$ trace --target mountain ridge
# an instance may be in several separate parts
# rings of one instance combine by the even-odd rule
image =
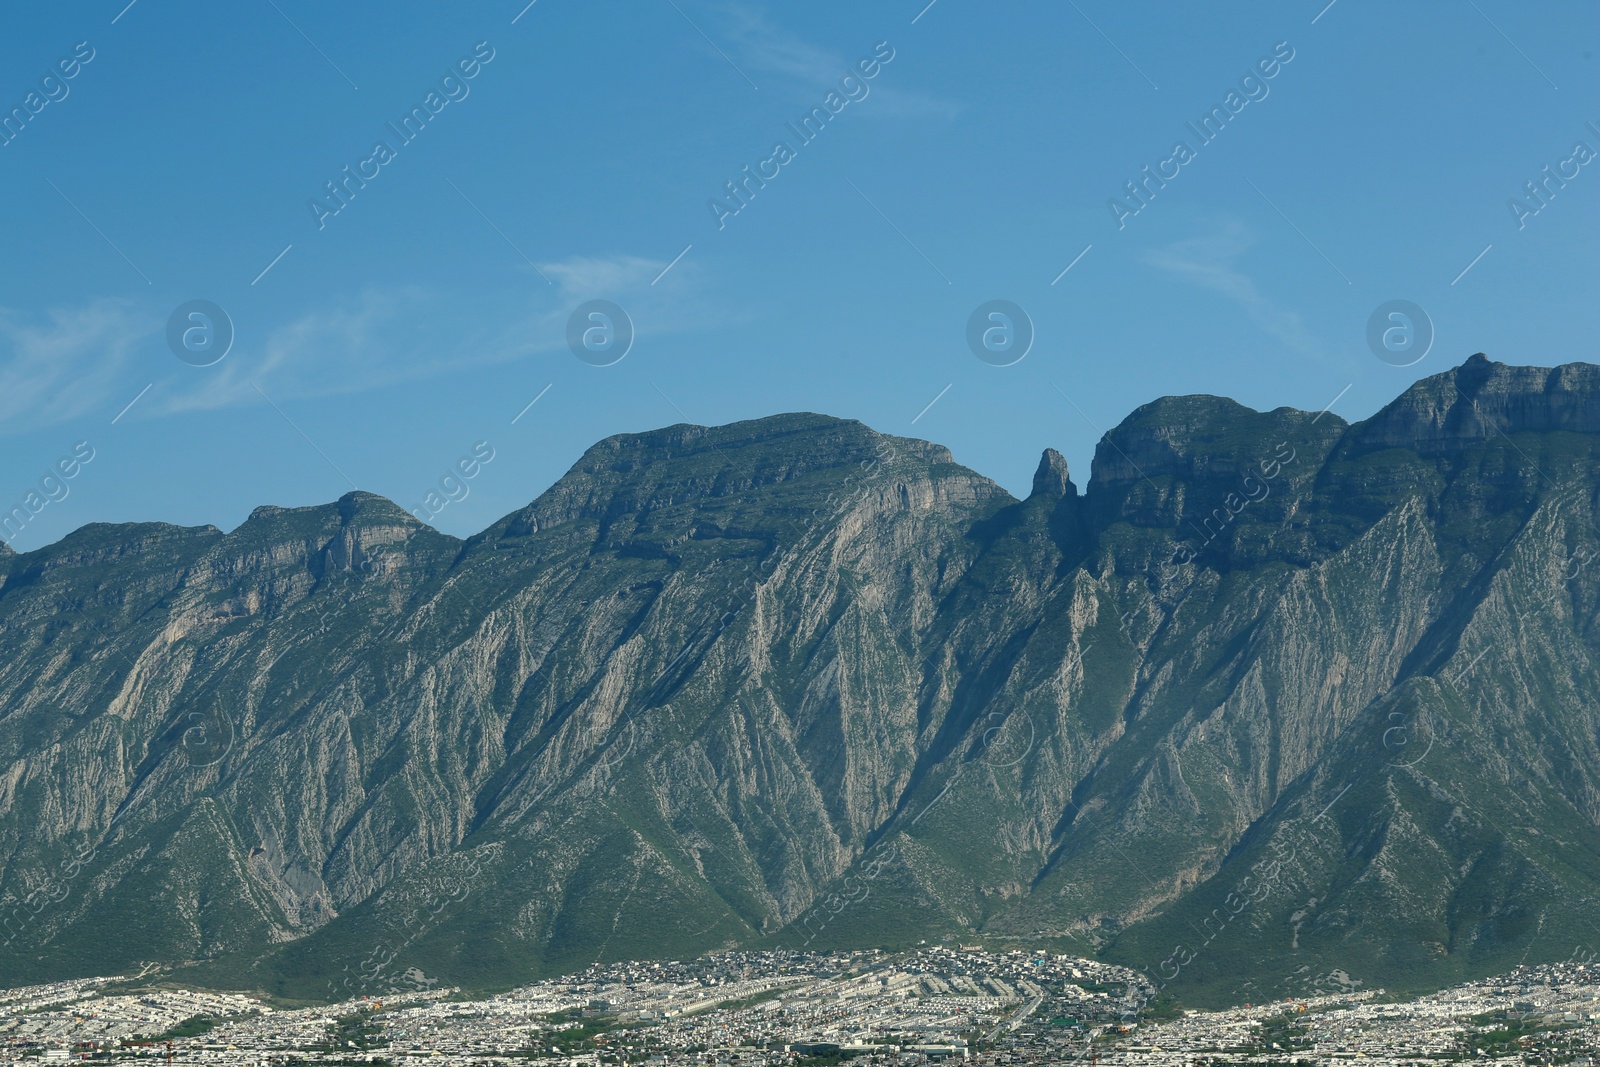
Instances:
[[[1568,431],[1600,434],[1600,404],[1538,404],[1554,395],[1572,391],[1587,399],[1600,398],[1600,365],[1577,362],[1551,368],[1497,363],[1477,352],[1459,366],[1419,380],[1367,419],[1352,423],[1328,412],[1311,412],[1283,405],[1263,412],[1222,396],[1203,394],[1166,395],[1139,406],[1103,436],[1094,454],[1090,479],[1082,493],[1142,477],[1122,449],[1132,436],[1144,444],[1174,437],[1192,440],[1198,427],[1171,420],[1175,413],[1198,409],[1209,415],[1281,421],[1287,431],[1305,416],[1318,421],[1326,417],[1334,427],[1363,426],[1362,444],[1380,447],[1392,437],[1411,442],[1434,440],[1451,420],[1468,440],[1500,433]],[[628,469],[622,458],[627,451],[673,446],[681,456],[689,444],[703,441],[706,450],[766,443],[810,429],[854,430],[887,437],[858,420],[807,412],[790,412],[714,426],[678,422],[649,430],[611,435],[595,443],[540,496],[476,533],[462,537],[436,532],[464,543],[480,538],[528,513],[566,478],[606,467],[618,472]],[[381,501],[405,517],[411,514],[382,494],[357,489],[325,503],[287,506],[259,504],[243,522],[278,514],[347,506],[347,501]],[[946,446],[913,438],[895,438],[924,447],[943,462],[958,465]],[[56,545],[84,529],[144,525],[165,527],[172,524],[92,522],[63,536]],[[1140,425],[1153,417],[1164,419],[1165,438],[1140,434]],[[1469,417],[1468,411],[1486,391],[1485,401],[1497,406],[1486,419]],[[1069,483],[1066,462],[1054,448],[1045,448],[1040,465],[1057,463]],[[1148,466],[1159,474],[1177,473],[1160,460]],[[1502,407],[1515,396],[1525,403],[1509,414]],[[22,556],[45,550],[48,545],[18,554],[6,544],[8,552]],[[754,430],[771,428],[783,433],[751,435]],[[182,529],[217,530],[211,523]],[[1474,395],[1463,393],[1456,382],[1466,383]],[[1490,425],[1511,419],[1510,426]],[[600,462],[616,456],[612,465]]]
[[[438,532],[374,493],[294,509],[263,505],[235,529],[98,523],[0,563],[0,971],[22,977],[153,963],[191,979],[319,996],[386,987],[408,968],[489,987],[619,954],[679,954],[741,944],[911,943],[930,936],[1027,940],[1126,961],[1192,998],[1245,999],[1324,988],[1336,972],[1392,988],[1440,983],[1556,946],[1600,891],[1600,652],[1596,514],[1600,514],[1599,367],[1511,368],[1474,356],[1360,421],[1202,396],[1154,400],[1104,435],[1082,491],[1058,452],[1044,450],[1029,496],[1019,500],[936,445],[805,412],[715,427],[674,426],[601,440],[535,500],[464,540]]]

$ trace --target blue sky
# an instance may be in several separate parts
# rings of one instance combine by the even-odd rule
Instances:
[[[1600,141],[1596,7],[1587,3],[1325,1],[1189,5],[1056,0],[763,4],[697,0],[568,0],[328,5],[303,0],[95,1],[10,11],[0,45],[0,114],[19,107],[0,152],[6,271],[0,294],[0,505],[10,509],[83,440],[94,454],[11,541],[27,551],[90,521],[238,524],[255,505],[325,503],[358,486],[415,509],[461,457],[486,440],[495,456],[433,522],[448,533],[470,534],[535,497],[598,438],[679,422],[720,423],[791,410],[816,410],[948,444],[958,459],[1023,495],[1043,447],[1061,449],[1082,486],[1096,439],[1136,406],[1163,394],[1216,393],[1262,409],[1285,405],[1364,418],[1410,383],[1482,351],[1507,363],[1595,362],[1600,163],[1573,163],[1540,205],[1523,188]],[[165,337],[173,310],[200,298],[224,308],[236,334],[226,358],[204,367],[176,358]],[[625,359],[599,367],[568,350],[568,317],[595,298],[625,308],[637,335]],[[1368,350],[1368,317],[1395,298],[1420,305],[1436,332],[1427,356],[1402,368]],[[1014,302],[1032,320],[1034,343],[1021,361],[979,360],[965,340],[972,311],[993,298]],[[734,214],[710,206],[747,165],[773,176]],[[372,176],[334,214],[324,186],[349,167]],[[1123,189],[1147,167],[1174,176],[1139,205]],[[1207,144],[1188,127],[1216,106],[1228,121]],[[808,144],[789,127],[817,107],[830,118]],[[429,119],[408,143],[390,129],[416,105]],[[1511,197],[1540,209],[1517,219]]]

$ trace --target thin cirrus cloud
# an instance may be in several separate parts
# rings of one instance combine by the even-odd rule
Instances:
[[[679,332],[707,326],[716,318],[699,293],[695,265],[680,262],[663,277],[668,261],[623,254],[603,257],[580,256],[536,265],[553,287],[537,286],[531,302],[525,286],[485,293],[439,292],[416,287],[365,290],[343,303],[310,312],[272,331],[256,353],[242,340],[242,350],[215,367],[207,380],[151,406],[151,415],[259,403],[258,388],[274,399],[302,399],[359,393],[566,350],[566,319],[581,302],[601,297],[618,303],[634,318],[637,335]]]
[[[1221,294],[1234,301],[1259,328],[1297,354],[1321,360],[1326,355],[1321,344],[1296,311],[1281,307],[1262,292],[1251,277],[1235,265],[1254,243],[1254,236],[1239,222],[1230,222],[1218,233],[1174,243],[1147,253],[1142,262],[1187,282]]]
[[[429,292],[411,287],[401,293],[365,292],[358,307],[348,310],[331,310],[303,317],[275,334],[269,353],[270,367],[300,364],[308,353],[314,363],[331,342],[347,347],[366,387],[379,387],[477,367],[493,366],[523,357],[565,350],[565,320],[582,301],[603,297],[620,303],[637,319],[642,313],[656,328],[681,329],[692,323],[699,304],[694,266],[680,263],[654,287],[669,261],[621,254],[609,256],[580,256],[536,264],[536,271],[551,284],[534,287],[531,302],[524,286],[481,294]],[[667,319],[658,312],[675,308],[686,313]]]
[[[563,304],[599,297],[613,299],[643,294],[651,288],[651,283],[668,264],[664,261],[629,255],[607,257],[573,257],[561,262],[540,264],[540,270],[556,285]],[[693,268],[679,263],[667,277],[677,274],[680,268],[685,272],[679,276],[680,282]]]
[[[769,85],[776,79],[779,88],[797,101],[815,104],[814,95],[835,88],[845,74],[856,75],[855,63],[871,55],[876,41],[886,39],[898,50],[900,42],[883,37],[860,41],[859,54],[850,54],[814,46],[797,35],[773,25],[760,12],[744,6],[725,5],[718,10],[718,24],[739,57],[759,73],[769,75],[761,79]],[[883,118],[955,118],[964,110],[960,104],[897,87],[889,76],[894,70],[892,63],[869,82],[869,97],[877,103],[861,111]]]
[[[632,320],[637,337],[643,340],[651,337],[713,329],[745,317],[710,299],[703,284],[703,271],[691,244],[675,261],[627,255],[597,257],[577,256],[558,262],[540,264],[540,270],[556,287],[556,307],[528,322],[517,323],[515,329],[521,336],[538,336],[539,343],[526,351],[565,350],[566,319],[578,305],[592,299],[607,299],[620,304]]]
[[[234,323],[239,332],[232,354],[216,365],[199,369],[190,382],[181,380],[154,397],[144,412],[148,417],[211,410],[259,401],[257,387],[273,397],[300,398],[345,395],[426,377],[441,371],[446,363],[434,346],[439,303],[436,296],[416,286],[393,289],[367,288],[349,300],[304,314],[270,331],[261,341],[252,343],[248,324]]]
[[[525,288],[488,294],[443,293],[412,286],[387,289],[370,287],[256,335],[249,320],[236,315],[234,348],[222,362],[202,369],[181,365],[166,352],[161,314],[119,298],[50,311],[42,320],[0,308],[0,435],[25,432],[90,416],[113,416],[152,374],[160,385],[127,416],[134,421],[260,403],[257,387],[275,400],[349,395],[531,356],[565,351],[565,321],[578,304],[598,297],[618,302],[629,312],[640,338],[706,329],[728,319],[701,296],[698,267],[688,258],[668,268],[670,261],[624,254],[609,256],[580,256],[537,265],[553,285],[529,302]]]
[[[114,414],[119,400],[122,373],[160,330],[160,318],[124,299],[102,299],[74,308],[57,308],[31,320],[14,310],[0,309],[0,435],[10,435],[79,419],[97,413]]]

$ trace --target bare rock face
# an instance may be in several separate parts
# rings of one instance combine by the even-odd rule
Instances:
[[[1169,397],[1140,408],[1102,440],[1084,493],[1049,449],[1023,502],[931,445],[818,414],[791,414],[721,427],[678,426],[601,441],[539,499],[464,542],[435,532],[383,498],[355,492],[326,507],[259,508],[237,530],[93,524],[38,552],[0,556],[0,966],[19,981],[161,964],[187,979],[329,998],[390,989],[409,972],[485,987],[621,956],[675,956],[735,945],[901,944],[946,935],[1068,947],[1128,963],[1198,1000],[1302,994],[1350,980],[1405,989],[1573,951],[1570,933],[1600,897],[1600,367],[1512,368],[1480,358],[1416,385],[1364,424],[1285,408],[1261,414],[1216,397]]]
[[[1034,476],[1031,496],[1036,496],[1054,499],[1069,495],[1076,496],[1077,490],[1071,480],[1066,459],[1054,448],[1047,448],[1044,452]]]
[[[1600,433],[1600,367],[1590,364],[1571,364],[1555,368],[1516,366],[1495,363],[1479,352],[1460,367],[1418,382],[1364,425],[1355,439],[1364,448],[1406,448],[1428,456],[1440,455],[1499,434]]]

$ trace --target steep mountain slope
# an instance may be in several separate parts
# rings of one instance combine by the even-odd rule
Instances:
[[[1253,999],[1352,982],[1416,987],[1600,942],[1600,659],[1600,367],[1510,368],[1481,358],[1419,383],[1363,424],[1285,408],[1261,414],[1216,397],[1165,398],[1139,409],[1101,441],[1085,492],[1051,451],[1021,502],[931,445],[818,415],[786,415],[716,428],[684,426],[602,440],[538,500],[465,542],[437,533],[370,493],[314,508],[260,508],[237,530],[93,525],[41,551],[0,558],[0,977],[15,980],[165,965],[200,980],[329,997],[436,979],[491,985],[620,956],[681,955],[736,944],[902,943],[945,934],[1059,944],[1125,961],[1194,999]]]

